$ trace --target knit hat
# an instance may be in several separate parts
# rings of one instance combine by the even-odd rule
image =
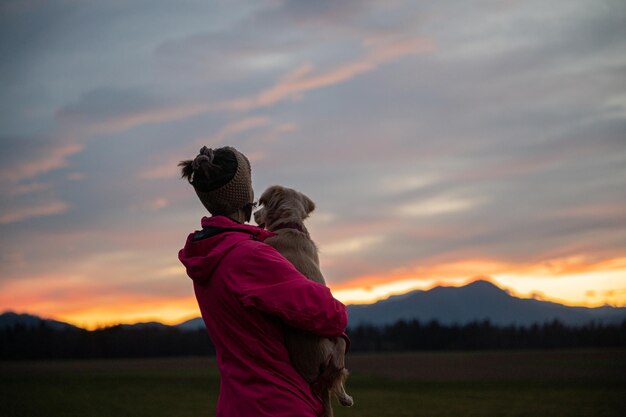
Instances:
[[[225,147],[214,149],[210,149],[204,146],[194,160],[180,161],[182,177],[187,179],[194,188],[200,200],[210,213],[214,215],[229,215],[253,203],[254,197],[251,181],[251,169],[249,161],[242,153],[231,147]]]

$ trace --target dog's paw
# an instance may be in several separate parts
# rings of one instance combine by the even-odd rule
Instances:
[[[352,407],[354,404],[353,398],[347,394],[341,395],[338,399],[341,405],[345,407]]]

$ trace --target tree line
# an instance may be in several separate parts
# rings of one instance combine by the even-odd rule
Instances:
[[[474,322],[463,325],[442,325],[436,321],[424,323],[417,320],[409,321],[400,320],[394,324],[381,327],[363,325],[355,328],[349,334],[355,351],[363,352],[455,350],[534,349],[547,349],[593,347],[626,347],[626,320],[619,324],[609,324],[591,323],[581,326],[567,326],[557,321],[527,326],[497,326],[488,321]]]
[[[215,351],[205,329],[183,331],[175,327],[164,326],[160,327],[130,328],[120,325],[90,331],[76,328],[60,330],[51,328],[42,322],[38,327],[16,326],[0,331],[0,359],[73,359],[158,357],[214,355]]]
[[[444,325],[434,321],[424,323],[416,320],[410,321],[401,320],[393,324],[385,326],[360,325],[347,331],[351,341],[351,352],[370,352],[501,349],[546,349],[592,347],[626,347],[626,321],[619,324],[604,324],[596,323],[575,327],[567,326],[557,321],[529,326],[496,326],[488,321],[476,322],[463,325]],[[167,326],[134,328],[120,325],[91,331],[80,329],[53,329],[43,323],[37,327],[29,327],[18,325],[0,330],[0,359],[6,360],[21,359],[71,359],[192,356],[215,355],[215,350],[205,329],[189,331]]]

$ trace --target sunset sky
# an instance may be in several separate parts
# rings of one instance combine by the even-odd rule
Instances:
[[[371,302],[386,296],[440,284],[460,285],[482,276],[520,296],[551,300],[571,305],[626,305],[626,2],[619,0],[332,1],[328,0],[181,1],[3,0],[0,4],[0,311],[28,312],[89,327],[115,323],[157,320],[172,324],[199,315],[191,284],[177,258],[178,250],[207,213],[176,168],[179,160],[193,158],[201,147],[235,146],[251,158],[257,197],[269,185],[280,184],[301,190],[318,204],[307,225],[319,248],[323,272],[335,296],[346,303]]]

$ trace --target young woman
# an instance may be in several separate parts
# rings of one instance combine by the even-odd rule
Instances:
[[[201,220],[202,229],[190,234],[179,256],[193,282],[194,289],[201,313],[217,353],[217,361],[221,377],[217,417],[318,417],[324,414],[322,403],[308,384],[292,366],[284,342],[284,328],[288,326],[304,329],[323,337],[342,337],[347,323],[346,307],[334,298],[328,288],[305,278],[277,250],[262,242],[273,233],[247,224],[252,214],[254,196],[251,184],[251,169],[248,159],[232,147],[210,149],[203,147],[196,159],[181,162],[182,176],[190,182],[199,198],[211,215]]]

